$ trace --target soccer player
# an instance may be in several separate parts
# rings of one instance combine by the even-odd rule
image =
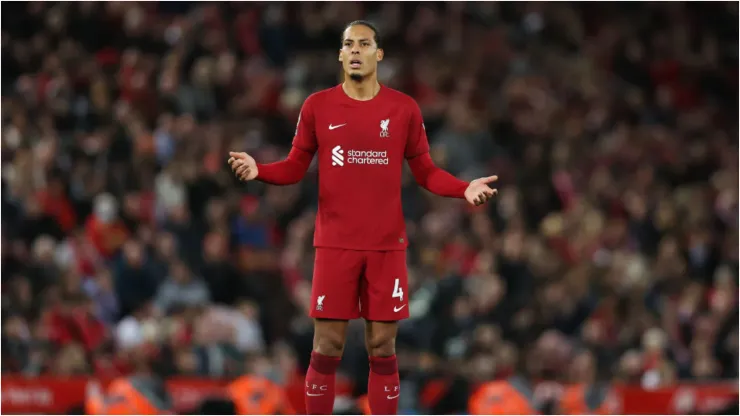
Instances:
[[[268,164],[260,164],[244,152],[231,152],[229,162],[237,177],[244,181],[256,180],[275,185],[294,184],[302,179],[314,156],[318,154],[319,200],[314,239],[316,249],[313,279],[311,316],[315,318],[313,350],[305,385],[307,414],[331,414],[333,410],[335,374],[343,352],[348,321],[361,317],[366,321],[365,341],[370,360],[368,387],[369,406],[374,414],[396,414],[399,394],[399,378],[395,352],[397,322],[409,316],[407,289],[406,249],[408,243],[401,203],[401,178],[403,160],[407,161],[417,182],[427,190],[441,196],[465,199],[473,205],[483,204],[498,192],[487,185],[498,179],[494,176],[464,182],[435,166],[429,154],[429,146],[420,109],[412,98],[377,82],[377,65],[384,55],[377,29],[367,21],[354,21],[344,29],[338,58],[344,69],[344,81],[341,85],[315,93],[307,98],[300,113],[291,151],[285,160]]]

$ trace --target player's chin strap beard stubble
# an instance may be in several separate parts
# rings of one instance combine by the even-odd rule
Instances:
[[[359,82],[363,80],[364,76],[360,74],[356,73],[351,73],[350,76],[350,78],[352,81]]]

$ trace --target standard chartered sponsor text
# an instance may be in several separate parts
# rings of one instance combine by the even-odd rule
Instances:
[[[389,165],[389,160],[387,155],[387,151],[356,150],[348,150],[346,156],[347,154],[347,162],[352,164],[375,165]]]

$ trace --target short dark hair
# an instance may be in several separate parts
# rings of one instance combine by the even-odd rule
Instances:
[[[366,20],[355,20],[346,25],[342,33],[340,41],[340,46],[344,41],[343,33],[349,28],[357,25],[361,25],[365,26],[369,28],[373,31],[374,35],[374,40],[378,48],[381,48],[381,38],[378,30],[376,26],[372,23]]]

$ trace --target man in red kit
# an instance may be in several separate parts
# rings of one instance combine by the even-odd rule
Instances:
[[[268,164],[259,164],[247,153],[231,152],[229,162],[237,177],[244,181],[255,180],[277,185],[294,184],[302,179],[314,156],[318,154],[319,200],[314,240],[316,249],[313,280],[311,316],[315,319],[314,345],[305,385],[307,414],[331,414],[333,409],[335,374],[343,352],[348,321],[362,316],[366,321],[366,345],[370,360],[370,374],[368,382],[368,401],[373,414],[396,414],[400,387],[395,351],[397,322],[409,316],[407,289],[406,249],[408,243],[401,203],[402,161],[407,160],[417,182],[431,192],[441,196],[463,198],[473,205],[483,204],[497,193],[487,185],[497,180],[496,176],[477,179],[469,183],[459,180],[434,165],[429,154],[429,146],[420,109],[413,99],[402,93],[381,85],[377,82],[377,65],[384,55],[376,28],[370,22],[356,21],[349,24],[343,33],[338,59],[342,63],[345,76],[342,85],[312,94],[302,107],[291,151],[285,160]]]

